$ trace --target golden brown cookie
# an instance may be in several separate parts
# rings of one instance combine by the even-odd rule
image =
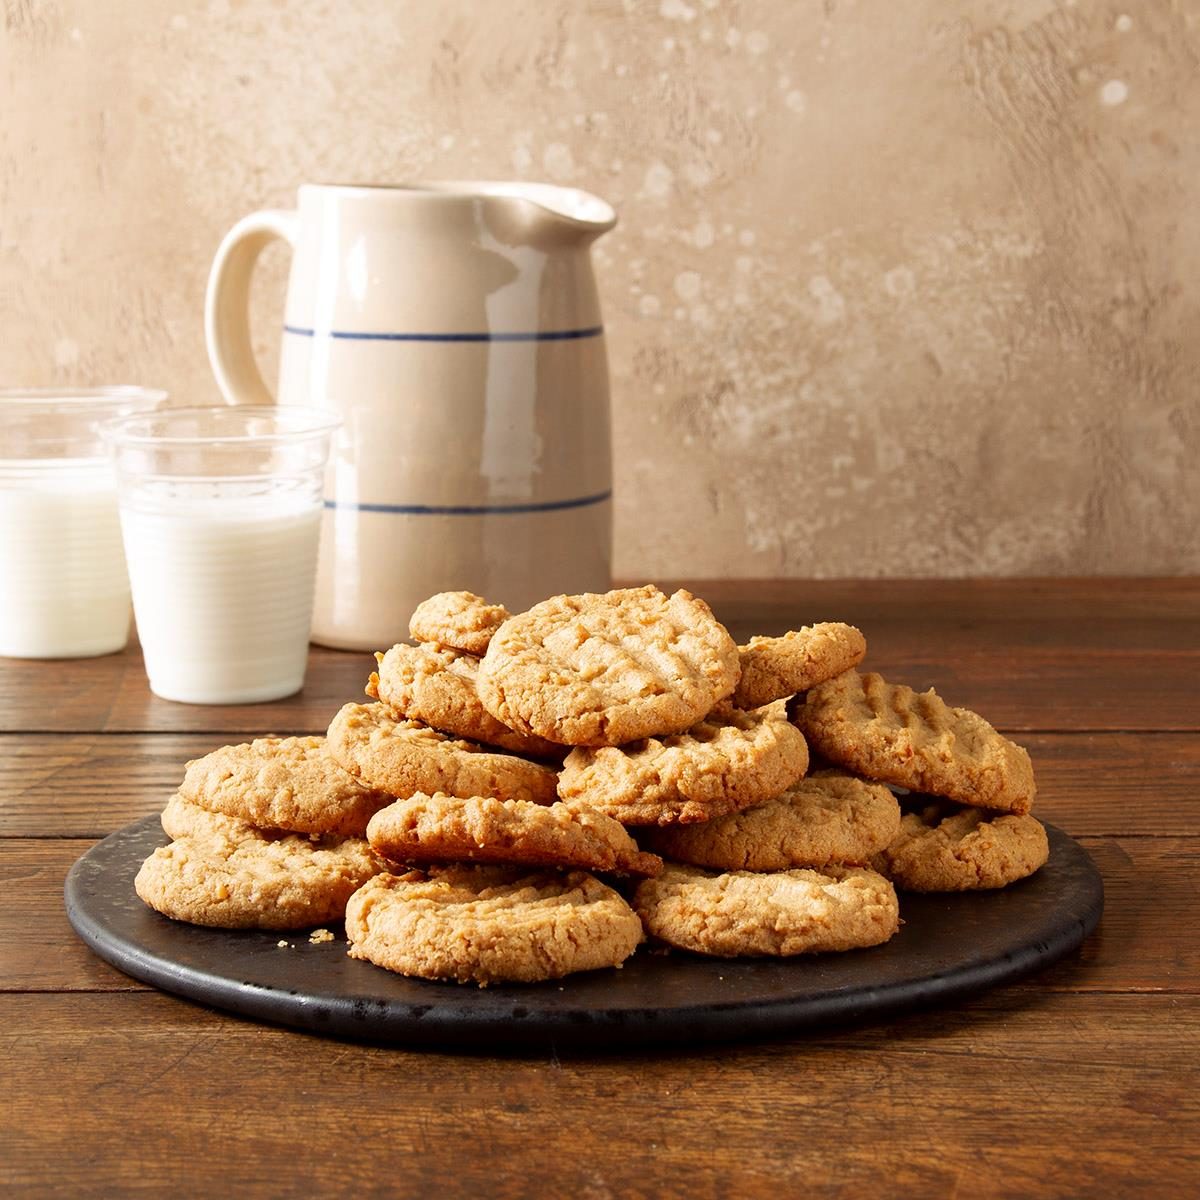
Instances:
[[[457,865],[375,877],[352,897],[345,912],[350,955],[404,975],[478,983],[527,982],[558,978],[574,972],[621,965],[642,940],[641,922],[620,895],[585,872],[532,872],[525,868]]]
[[[492,636],[509,615],[503,605],[491,605],[481,597],[466,591],[441,592],[420,603],[412,614],[409,627],[410,635],[415,641],[433,643],[439,646],[460,650],[477,656],[484,653]]]
[[[889,845],[900,829],[900,806],[887,786],[862,781],[835,770],[824,770],[799,780],[781,795],[762,804],[700,824],[662,828],[638,834],[643,844],[664,856],[680,862],[723,870],[778,871],[798,867],[822,868],[831,864],[869,865],[873,855]]]
[[[902,889],[915,892],[944,892],[1000,888],[1033,874],[1047,861],[1049,850],[1045,828],[1031,815],[994,815],[977,808],[962,807],[937,801],[926,803],[904,814],[897,836],[875,858],[872,865]]]
[[[394,646],[384,654],[376,654],[380,669],[371,675],[366,690],[368,695],[384,702],[397,713],[459,737],[500,747],[508,751],[542,758],[561,759],[563,747],[542,738],[512,730],[494,717],[484,708],[476,690],[479,658],[461,651],[425,644],[416,647],[401,643]]]
[[[186,764],[185,776],[179,790],[182,796],[201,807],[245,821],[259,828],[362,836],[372,814],[396,798],[384,790],[365,786],[341,768],[327,752],[324,737],[268,737],[219,749]]]
[[[767,955],[787,956],[810,952],[846,950],[877,945],[888,940],[899,927],[898,901],[891,883],[876,872],[859,868],[830,866],[821,871],[798,869],[768,873],[738,871],[721,874],[667,863],[659,877],[637,885],[633,903],[648,933],[672,946],[702,954],[724,957]]]
[[[983,808],[1028,813],[1037,792],[1029,753],[1003,736],[975,712],[946,705],[932,689],[920,694],[905,686],[888,684],[879,674],[850,670],[811,689],[803,700],[794,700],[789,713],[808,738],[812,749],[830,761],[868,778]]]
[[[459,798],[440,794],[432,796],[420,794],[395,803],[372,817],[367,836],[375,852],[396,863],[414,864],[465,862],[504,863],[652,876],[661,871],[662,861],[654,854],[642,852],[620,823],[598,812],[574,813],[562,804],[545,805],[486,797]]]
[[[364,839],[328,837],[315,840],[308,836],[252,830],[236,836],[217,828],[197,831],[155,851],[142,865],[135,880],[135,891],[145,903],[167,917],[195,924],[223,928],[298,929],[341,918],[350,895],[384,867]]]
[[[787,719],[782,703],[747,712],[725,704],[685,733],[644,740],[620,747],[576,748],[568,755],[559,779],[559,795],[572,809],[601,811],[625,824],[638,825],[703,822],[754,805],[779,795],[805,773],[808,761],[805,739]]]
[[[488,752],[474,743],[454,739],[418,722],[398,718],[382,703],[363,705],[351,703],[344,706],[334,718],[327,733],[328,750],[342,767],[371,787],[384,789],[399,798],[439,792],[466,797],[491,796],[550,804],[556,800],[556,772],[513,755]]]
[[[607,746],[688,730],[736,687],[739,671],[736,645],[703,601],[682,590],[668,597],[652,585],[604,593],[554,597],[507,621],[493,638],[481,663],[476,686],[487,710],[506,725],[565,745]]]
[[[245,821],[219,813],[212,812],[197,805],[177,793],[170,798],[161,815],[161,821],[164,831],[173,839],[199,835],[224,834],[235,839],[241,839],[252,835],[258,831],[256,827]]]
[[[859,664],[866,655],[866,642],[861,632],[852,625],[828,622],[807,626],[779,637],[753,637],[748,644],[739,647],[741,677],[732,699],[738,707],[755,708],[806,690]]]

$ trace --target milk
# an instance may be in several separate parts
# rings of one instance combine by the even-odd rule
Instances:
[[[5,472],[0,479],[0,655],[35,658],[87,657],[116,652],[126,645],[130,624],[130,592],[122,546],[115,485],[107,465],[64,465]]]
[[[311,619],[320,512],[309,498],[268,495],[206,499],[193,493],[185,497],[166,496],[158,503],[136,495],[123,500],[121,518],[137,623],[152,691],[163,698],[194,703],[253,703],[295,694],[303,684]]]

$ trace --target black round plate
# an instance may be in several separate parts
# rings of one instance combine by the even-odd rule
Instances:
[[[890,943],[870,950],[780,959],[725,960],[641,951],[621,969],[591,972],[541,984],[481,988],[403,978],[347,956],[340,926],[333,942],[310,944],[307,933],[214,930],[170,921],[141,903],[132,884],[142,860],[167,840],[155,815],[113,834],[88,851],[70,871],[64,891],[68,916],[77,933],[97,954],[136,979],[222,1009],[323,1034],[424,1047],[503,1051],[573,1045],[597,1049],[791,1033],[809,1027],[950,1001],[1012,980],[1074,951],[1097,924],[1103,905],[1102,879],[1091,859],[1070,837],[1049,826],[1050,860],[1038,874],[1002,891],[901,897],[902,926]]]

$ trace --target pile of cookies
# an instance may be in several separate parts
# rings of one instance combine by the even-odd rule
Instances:
[[[859,630],[830,622],[738,646],[703,601],[682,590],[670,596],[648,587],[550,599],[517,616],[468,592],[438,594],[418,607],[409,626],[413,641],[382,652],[365,688],[372,703],[348,703],[335,715],[325,737],[263,738],[192,761],[162,817],[172,842],[146,859],[135,881],[138,896],[168,918],[227,928],[300,929],[343,918],[352,956],[409,976],[479,983],[541,980],[623,963],[644,940],[709,956],[784,955],[869,947],[887,941],[901,924],[896,892],[1000,888],[1036,871],[1048,858],[1045,830],[1029,813],[1036,790],[1029,755],[973,713],[857,670],[867,651]]]

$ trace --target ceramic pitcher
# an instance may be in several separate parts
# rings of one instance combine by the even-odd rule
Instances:
[[[617,220],[608,204],[581,191],[538,184],[466,182],[393,187],[301,185],[296,210],[259,210],[234,225],[219,247],[210,275],[206,305],[206,346],[218,384],[228,403],[258,404],[272,400],[253,357],[247,313],[250,278],[257,255],[276,236],[292,245],[278,388],[279,403],[327,406],[343,418],[327,478],[312,637],[320,643],[346,649],[382,649],[407,636],[407,621],[415,605],[435,591],[466,588],[517,611],[553,593],[604,590],[611,584],[611,460],[607,361],[589,246]]]

